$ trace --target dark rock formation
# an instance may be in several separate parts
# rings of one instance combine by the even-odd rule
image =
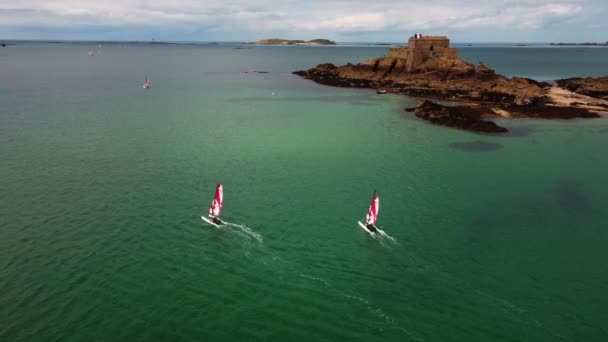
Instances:
[[[516,105],[512,104],[499,108],[509,113],[513,118],[527,118],[550,119],[563,119],[586,118],[597,118],[601,116],[596,113],[592,112],[585,108],[552,106],[543,104],[531,105]]]
[[[604,99],[608,100],[608,77],[593,78],[589,77],[590,78],[578,78],[560,79],[555,82],[561,87],[569,90],[573,92],[597,98]]]
[[[313,80],[317,83],[330,86],[354,88],[377,88],[378,86],[377,82],[364,79],[352,79],[340,77],[340,75],[335,71],[339,68],[332,64],[320,64],[315,68],[304,71],[296,71],[294,74]]]
[[[591,102],[586,104],[589,106],[602,107],[608,109],[608,104],[596,102]]]
[[[508,130],[484,119],[493,117],[516,118],[552,118],[563,119],[600,117],[586,106],[569,106],[557,101],[550,89],[550,84],[525,78],[503,76],[484,65],[476,65],[454,58],[433,57],[424,60],[413,69],[407,67],[405,58],[395,57],[402,50],[396,49],[385,57],[372,59],[356,65],[348,64],[339,67],[332,64],[321,64],[314,68],[293,72],[297,75],[324,85],[354,88],[369,88],[404,95],[435,99],[464,102],[467,106],[446,106],[424,100],[415,108],[407,108],[406,111],[414,111],[417,116],[434,124],[480,132],[493,133],[504,133]],[[558,84],[591,96],[608,95],[608,77],[597,79],[579,79],[559,80]]]
[[[542,104],[532,105],[508,105],[496,108],[485,106],[447,106],[426,100],[419,102],[416,108],[405,108],[406,111],[414,111],[416,116],[437,125],[441,125],[465,130],[488,133],[505,133],[509,131],[505,128],[500,126],[493,122],[484,120],[484,118],[499,117],[495,109],[506,112],[512,117],[519,118],[560,119],[587,118],[595,118],[600,116],[583,108],[565,107],[551,106]]]
[[[481,119],[483,115],[492,111],[486,107],[453,106],[453,107],[441,105],[427,100],[424,100],[419,102],[415,110],[415,115],[436,125],[440,125],[473,131],[488,133],[505,133],[509,131],[505,128],[500,126],[490,121],[485,121]]]
[[[437,58],[427,60],[412,72],[407,72],[404,59],[383,57],[366,61],[357,65],[348,64],[338,67],[332,64],[322,64],[312,69],[293,72],[298,75],[324,85],[347,87],[383,89],[388,92],[421,97],[467,101],[497,103],[512,103],[525,104],[545,95],[547,84],[524,78],[509,78],[497,74],[491,69],[483,65],[476,66],[460,60]]]

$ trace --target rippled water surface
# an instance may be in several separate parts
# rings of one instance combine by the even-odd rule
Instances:
[[[324,62],[341,64],[383,55],[385,47],[255,47],[234,50],[232,46],[27,44],[0,48],[0,341],[346,341],[607,341],[608,333],[607,213],[608,123],[605,119],[564,121],[517,120],[500,122],[514,133],[499,138],[428,125],[402,110],[417,100],[359,90],[322,87],[289,73]],[[462,48],[462,57],[481,60],[503,73],[546,79],[608,73],[608,49],[472,48]],[[371,238],[356,225],[364,216],[374,188],[382,198],[378,225],[395,239]],[[204,225],[199,217],[206,212],[217,182],[225,184],[223,218],[233,224],[221,230]],[[146,91],[140,87],[147,75],[153,87]],[[100,50],[95,57],[87,57],[87,50]]]

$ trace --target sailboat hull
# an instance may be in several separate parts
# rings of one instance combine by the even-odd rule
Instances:
[[[358,225],[366,232],[373,236],[375,236],[375,232],[369,231],[371,230],[367,229],[367,226],[366,225],[359,221],[358,220]]]
[[[221,228],[219,227],[221,226],[216,223],[212,221],[208,218],[204,216],[201,216],[201,219],[208,224],[213,226],[217,228]],[[224,223],[221,221],[220,221],[220,222]]]

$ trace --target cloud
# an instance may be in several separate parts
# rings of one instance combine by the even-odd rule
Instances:
[[[203,2],[191,0],[175,0],[170,2],[157,0],[100,0],[92,1],[70,0],[20,0],[0,3],[0,26],[13,29],[21,27],[37,27],[72,28],[76,30],[81,26],[100,26],[130,29],[137,28],[152,28],[178,31],[202,29],[207,31],[260,33],[264,32],[325,33],[329,35],[342,33],[396,31],[429,30],[437,31],[498,29],[507,30],[533,30],[548,27],[558,22],[572,20],[577,17],[591,15],[599,8],[605,9],[607,5],[598,0],[477,0],[441,0],[430,3],[419,1],[376,0],[372,2],[360,0],[316,0],[302,1],[286,0],[279,2],[267,0],[207,0]]]
[[[541,28],[546,25],[560,20],[573,18],[580,14],[582,10],[582,6],[575,4],[559,4],[554,3],[550,4],[536,4],[534,6],[518,4],[517,6],[508,6],[490,11],[478,13],[452,21],[448,26],[452,28],[474,28],[478,29],[489,28],[497,28],[521,30],[534,29]]]

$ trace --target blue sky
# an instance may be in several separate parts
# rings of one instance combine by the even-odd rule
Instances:
[[[459,0],[414,1],[404,0],[376,0],[372,1],[354,0],[223,0],[173,0],[0,0],[0,39],[128,40],[215,41],[242,41],[273,37],[296,39],[326,38],[347,42],[402,42],[413,33],[448,35],[455,42],[501,42],[608,41],[608,0]]]

